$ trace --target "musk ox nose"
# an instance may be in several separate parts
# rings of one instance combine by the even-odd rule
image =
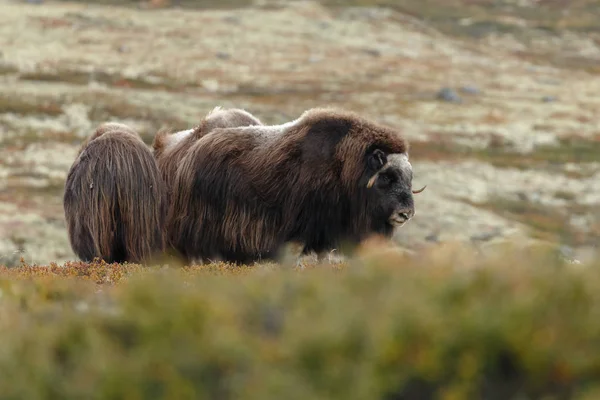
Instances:
[[[407,208],[399,210],[396,213],[398,217],[405,220],[409,220],[410,219],[414,216],[415,212],[414,208]]]
[[[400,226],[402,225],[413,217],[415,213],[414,207],[408,207],[406,208],[397,209],[391,216],[390,219],[390,223],[394,226]]]

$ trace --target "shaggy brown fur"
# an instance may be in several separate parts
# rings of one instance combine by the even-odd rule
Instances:
[[[126,125],[115,123],[104,123],[84,142],[67,176],[63,202],[69,237],[72,248],[79,258],[85,261],[90,261],[97,257],[109,262],[146,262],[155,254],[163,252],[165,248],[165,219],[167,207],[165,196],[165,187],[151,152],[136,132]]]
[[[186,153],[196,141],[207,133],[216,128],[227,128],[247,126],[262,125],[260,120],[246,111],[241,109],[224,109],[217,107],[210,112],[206,116],[196,128],[185,131],[172,133],[167,130],[162,130],[157,133],[153,142],[154,156],[157,161],[159,169],[166,184],[167,188],[168,198],[170,198],[172,189],[171,184],[174,178],[178,165]]]
[[[168,217],[168,231],[171,243],[188,260],[213,258],[245,263],[260,259],[276,257],[283,244],[290,241],[303,243],[305,253],[313,251],[320,253],[345,243],[357,244],[372,233],[390,236],[395,228],[414,216],[414,205],[411,191],[412,171],[407,155],[407,144],[397,131],[364,119],[353,113],[326,109],[314,109],[306,112],[297,120],[280,126],[256,126],[213,130],[194,142],[180,162],[174,181],[174,190]]]

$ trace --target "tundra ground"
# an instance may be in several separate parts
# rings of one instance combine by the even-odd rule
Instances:
[[[0,23],[0,264],[16,265],[23,256],[28,263],[61,262],[74,259],[67,240],[61,200],[66,173],[82,140],[101,122],[112,120],[126,123],[139,130],[149,144],[159,127],[190,128],[215,105],[244,107],[266,123],[278,123],[295,118],[307,108],[326,105],[344,107],[400,128],[411,142],[411,159],[415,172],[415,186],[429,185],[416,199],[417,216],[394,239],[409,250],[457,239],[480,246],[509,240],[561,243],[583,258],[600,240],[600,74],[600,38],[594,1],[553,2],[547,6],[532,2],[464,2],[403,1],[394,7],[348,7],[349,2],[257,2],[240,9],[241,1],[227,2],[227,8],[193,7],[197,2],[181,2],[182,8],[154,8],[169,2],[117,7],[85,2],[45,2],[38,4],[1,0]]]

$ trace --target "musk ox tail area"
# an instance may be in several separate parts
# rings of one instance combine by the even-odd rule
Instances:
[[[143,263],[149,261],[152,256],[162,253],[165,248],[164,226],[166,210],[165,187],[154,158],[150,150],[135,131],[125,125],[114,123],[106,123],[99,126],[83,145],[67,176],[63,201],[69,239],[73,250],[81,260],[90,261],[97,257],[109,262],[132,262]]]

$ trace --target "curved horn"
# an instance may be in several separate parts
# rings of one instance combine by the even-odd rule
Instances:
[[[412,191],[413,194],[417,194],[423,192],[427,186],[426,184],[425,186],[418,190],[414,191]]]
[[[379,172],[378,172],[372,176],[369,180],[367,184],[367,188],[371,188],[374,184],[379,174]]]

